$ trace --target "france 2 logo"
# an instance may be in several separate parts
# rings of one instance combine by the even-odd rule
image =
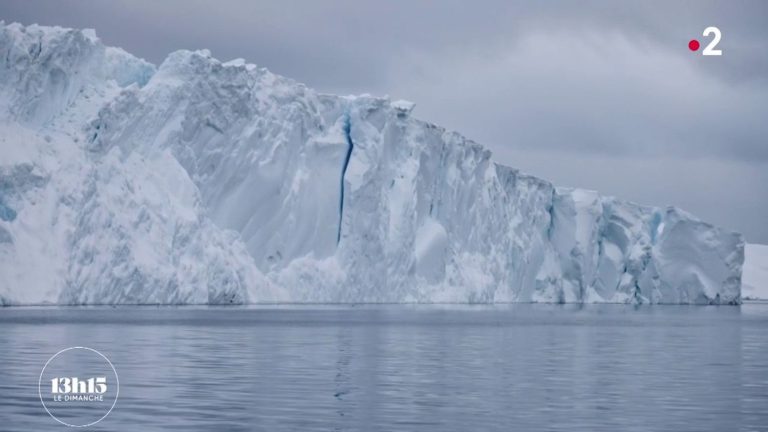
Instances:
[[[707,37],[711,34],[714,35],[712,39],[708,45],[702,50],[702,55],[707,56],[721,56],[723,51],[719,49],[715,49],[720,41],[722,36],[721,32],[718,27],[710,26],[705,29],[703,33],[703,37]],[[699,41],[695,39],[689,40],[688,46],[691,51],[696,51],[699,49],[700,45]]]

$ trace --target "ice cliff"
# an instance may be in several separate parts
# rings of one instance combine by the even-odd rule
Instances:
[[[92,31],[0,23],[0,303],[9,304],[332,302],[532,302],[739,303],[744,244],[740,235],[709,225],[678,209],[645,207],[584,190],[557,188],[546,181],[493,162],[490,151],[460,135],[412,117],[412,103],[368,96],[344,97],[323,94],[241,60],[222,63],[205,51],[177,51],[157,68],[117,48],[104,47]]]

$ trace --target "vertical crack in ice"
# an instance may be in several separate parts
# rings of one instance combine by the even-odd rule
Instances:
[[[659,229],[662,223],[662,216],[658,211],[654,211],[652,218],[650,222],[650,234],[651,246],[656,244],[660,229]]]
[[[590,276],[590,280],[586,281],[587,283],[587,288],[591,287],[595,288],[603,259],[603,255],[605,254],[604,237],[605,239],[603,229],[600,225],[598,228],[597,241],[597,256],[596,263],[594,267],[594,272]],[[586,290],[582,289],[582,296],[586,295]],[[601,224],[602,220],[602,215],[598,221],[598,224]]]
[[[589,287],[595,288],[605,252],[605,248],[604,241],[606,237],[607,212],[605,203],[601,198],[599,207],[600,211],[596,221],[597,249],[597,259],[594,267],[594,271],[589,281],[587,281]]]
[[[546,210],[549,215],[549,224],[547,228],[546,235],[547,233],[547,238],[551,243],[553,235],[554,229],[555,220],[554,207],[555,195],[556,191],[553,187],[549,203]]]
[[[17,215],[17,212],[4,202],[2,194],[0,197],[0,220],[8,222],[14,221]]]
[[[338,223],[337,240],[337,244],[340,242],[342,226],[345,194],[345,176],[354,146],[351,136],[351,122],[349,112],[345,112],[343,119],[343,123],[342,127],[347,144],[347,149],[341,172],[340,185],[339,221]]]

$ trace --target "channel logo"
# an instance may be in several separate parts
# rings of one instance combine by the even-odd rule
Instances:
[[[64,425],[72,427],[84,427],[93,425],[104,419],[112,410],[116,404],[119,392],[119,381],[116,370],[110,360],[97,350],[86,347],[70,347],[56,353],[47,361],[41,372],[38,387],[41,402],[46,412],[55,420]]]
[[[58,377],[51,379],[51,392],[54,396],[54,401],[68,401],[72,400],[89,401],[103,401],[103,395],[108,390],[106,377],[93,377],[85,379],[81,379],[77,377]]]
[[[713,35],[712,39],[706,47],[702,50],[701,54],[704,56],[722,56],[722,50],[716,48],[722,37],[722,33],[718,27],[710,26],[705,29],[702,35],[706,37]],[[688,46],[691,51],[698,51],[701,46],[700,42],[696,39],[689,40]]]

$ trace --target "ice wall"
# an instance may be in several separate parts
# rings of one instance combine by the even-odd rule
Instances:
[[[528,302],[739,303],[743,242],[740,235],[711,226],[676,208],[649,208],[586,191],[557,188],[545,181],[493,162],[490,151],[458,134],[412,118],[413,104],[368,96],[344,97],[322,94],[240,60],[221,64],[206,51],[173,52],[157,69],[115,48],[104,48],[91,32],[10,25],[2,27],[0,76],[14,78],[0,84],[6,127],[2,150],[23,155],[0,162],[0,217],[0,291],[3,303],[55,302],[80,303],[402,302]],[[4,172],[31,165],[40,183],[3,192]],[[47,257],[25,256],[24,248],[50,235],[60,240]],[[52,203],[45,218],[39,216],[35,195],[45,194]],[[56,94],[31,89],[31,80],[59,90]],[[30,140],[16,139],[16,129],[24,129]],[[24,274],[30,272],[43,275],[39,281]],[[37,61],[33,55],[59,60]]]

